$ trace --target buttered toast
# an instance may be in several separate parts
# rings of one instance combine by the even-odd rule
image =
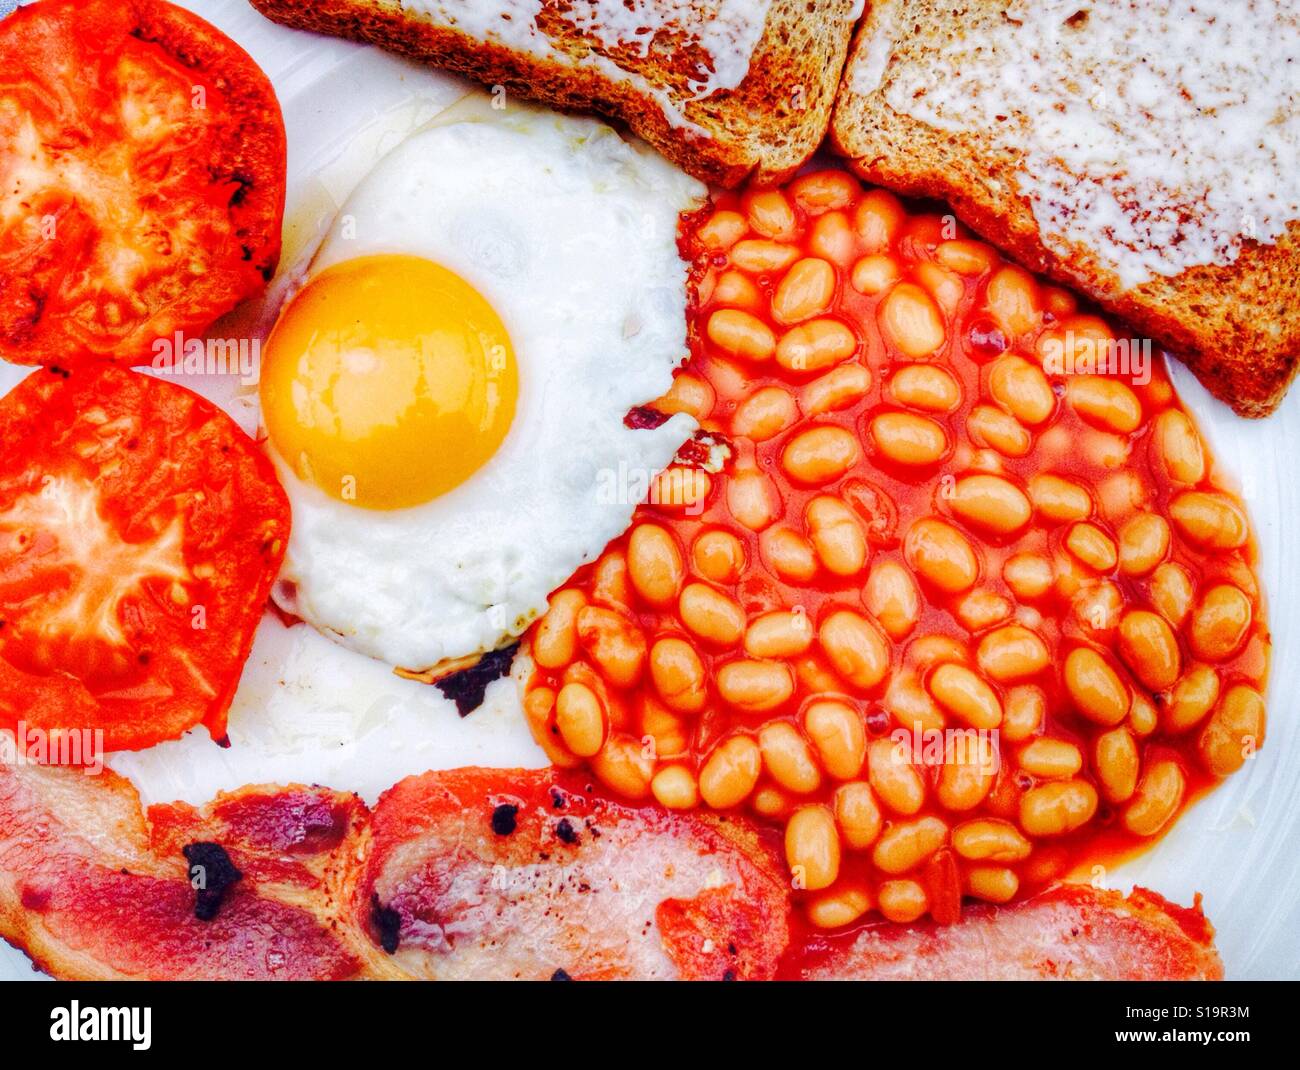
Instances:
[[[679,0],[638,5],[571,3],[566,0],[542,0],[528,19],[507,0],[479,0],[469,5],[435,0],[251,0],[264,15],[286,25],[367,42],[556,107],[595,111],[620,120],[689,174],[728,187],[750,178],[775,183],[787,177],[814,152],[824,135],[861,0]]]
[[[1292,6],[1268,0],[1239,5],[1024,2],[1020,0],[880,0],[871,4],[852,47],[832,121],[833,144],[863,177],[904,193],[947,200],[967,224],[1032,269],[1078,289],[1182,358],[1211,392],[1245,416],[1265,416],[1278,406],[1300,360],[1300,110],[1293,73],[1300,64],[1300,16]]]

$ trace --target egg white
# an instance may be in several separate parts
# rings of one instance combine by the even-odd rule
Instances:
[[[675,247],[679,213],[698,204],[706,189],[658,157],[633,147],[604,123],[515,105],[418,132],[388,154],[351,193],[311,267],[311,275],[348,259],[386,253],[422,256],[454,271],[476,288],[497,311],[511,337],[519,372],[519,399],[513,424],[496,454],[466,482],[422,506],[390,511],[366,509],[329,497],[276,458],[291,502],[294,525],[275,597],[279,605],[350,648],[398,667],[419,670],[502,646],[544,612],[548,595],[627,527],[645,476],[666,466],[696,424],[681,413],[654,430],[630,430],[623,422],[629,409],[663,394],[687,351],[685,332],[686,268]]]

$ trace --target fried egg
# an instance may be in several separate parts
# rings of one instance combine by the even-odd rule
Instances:
[[[627,526],[646,476],[666,466],[696,425],[681,413],[654,429],[630,429],[624,422],[629,409],[663,394],[685,355],[686,268],[676,249],[678,215],[701,202],[705,187],[601,123],[513,105],[421,130],[387,154],[344,203],[302,286],[283,311],[263,350],[260,391],[263,423],[293,509],[293,531],[275,599],[279,605],[350,648],[398,667],[421,670],[503,646],[545,610],[548,594]]]

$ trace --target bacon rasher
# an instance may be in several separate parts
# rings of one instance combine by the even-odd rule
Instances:
[[[791,895],[774,845],[745,821],[615,802],[583,781],[550,771],[466,769],[409,777],[384,794],[372,811],[354,795],[313,787],[245,787],[200,808],[177,803],[143,809],[133,785],[117,774],[0,763],[0,933],[57,978],[218,978],[637,978],[756,979],[779,977],[962,978],[989,977],[1196,978],[1222,976],[1210,929],[1199,909],[1183,910],[1141,890],[1128,899],[1082,886],[1066,886],[1014,907],[969,909],[960,923],[946,927],[876,925],[849,937],[792,936]]]

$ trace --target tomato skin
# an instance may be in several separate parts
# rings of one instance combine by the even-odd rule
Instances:
[[[226,714],[286,547],[290,527],[288,502],[268,458],[223,411],[190,391],[165,381],[102,364],[82,368],[37,370],[0,401],[0,717],[0,727],[101,731],[104,750],[141,749],[205,723],[214,739],[224,738]]]
[[[94,358],[129,365],[149,364],[155,340],[202,333],[219,316],[262,290],[278,264],[284,207],[286,144],[282,115],[270,82],[247,53],[204,20],[163,0],[38,0],[0,22],[0,358],[16,363],[70,366]]]

